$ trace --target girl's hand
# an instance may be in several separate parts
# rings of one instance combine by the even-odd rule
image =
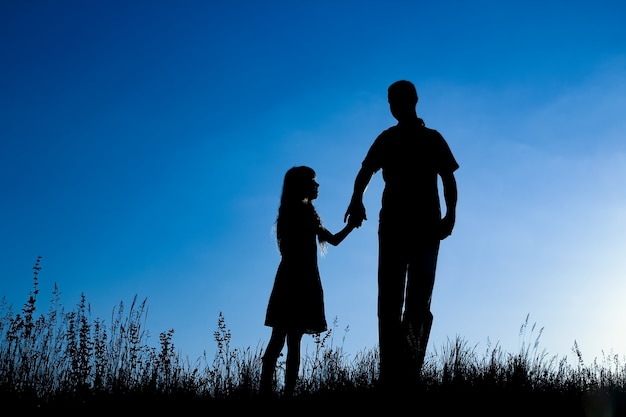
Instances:
[[[360,227],[363,221],[367,219],[366,214],[366,210],[362,202],[363,201],[351,201],[351,202],[344,216],[344,222],[348,221],[356,227]]]

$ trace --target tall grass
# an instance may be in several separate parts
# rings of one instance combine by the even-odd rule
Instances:
[[[257,399],[263,347],[240,349],[231,347],[231,333],[222,314],[218,318],[214,338],[217,345],[215,356],[209,359],[205,354],[193,363],[176,352],[173,329],[160,332],[157,346],[151,345],[145,326],[147,304],[135,297],[130,305],[120,303],[113,312],[109,323],[99,318],[92,319],[89,305],[83,294],[74,309],[66,311],[60,303],[60,293],[55,284],[49,311],[37,315],[38,285],[41,258],[37,258],[33,270],[33,287],[26,302],[17,313],[3,296],[0,306],[0,398],[2,402],[37,407],[56,405],[118,403],[149,400],[184,402],[205,401],[241,401]],[[571,402],[582,415],[616,415],[624,410],[626,394],[626,367],[616,354],[585,364],[576,343],[573,349],[578,360],[575,365],[539,350],[542,328],[535,335],[536,325],[529,326],[528,315],[520,330],[520,336],[532,339],[523,343],[520,352],[513,354],[503,351],[499,345],[489,347],[481,354],[459,336],[429,353],[424,364],[420,382],[408,395],[412,398],[421,398],[422,404],[437,404],[453,397],[466,404],[481,400],[494,407],[504,401],[534,398],[547,398]],[[314,350],[303,355],[300,377],[296,389],[296,399],[345,398],[366,404],[377,399],[378,353],[376,349],[360,351],[352,359],[335,340],[337,320],[329,331],[314,336]],[[278,362],[276,373],[278,399],[281,394],[285,360]]]

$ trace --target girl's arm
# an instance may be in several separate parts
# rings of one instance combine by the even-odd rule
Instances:
[[[342,229],[338,233],[334,234],[323,227],[318,234],[319,240],[330,244],[334,246],[339,245],[356,226],[351,221]]]

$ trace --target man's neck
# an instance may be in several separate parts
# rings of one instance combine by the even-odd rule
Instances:
[[[415,115],[398,120],[398,125],[401,126],[423,126],[425,125],[423,120],[416,115]]]

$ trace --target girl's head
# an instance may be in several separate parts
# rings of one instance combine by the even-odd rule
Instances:
[[[281,242],[283,235],[291,230],[303,230],[299,227],[295,228],[293,222],[297,222],[310,221],[311,228],[316,228],[321,225],[321,221],[311,201],[318,197],[318,184],[315,180],[317,175],[314,170],[307,166],[297,166],[289,169],[284,176],[283,188],[276,227],[276,231],[279,247],[281,249]],[[302,216],[302,213],[311,213],[311,216]],[[324,247],[323,242],[319,242],[323,249]]]
[[[311,201],[317,198],[319,184],[315,181],[316,177],[315,171],[311,168],[307,166],[297,166],[289,169],[286,173],[284,179],[282,195],[281,200],[281,204],[299,202],[311,203]]]

